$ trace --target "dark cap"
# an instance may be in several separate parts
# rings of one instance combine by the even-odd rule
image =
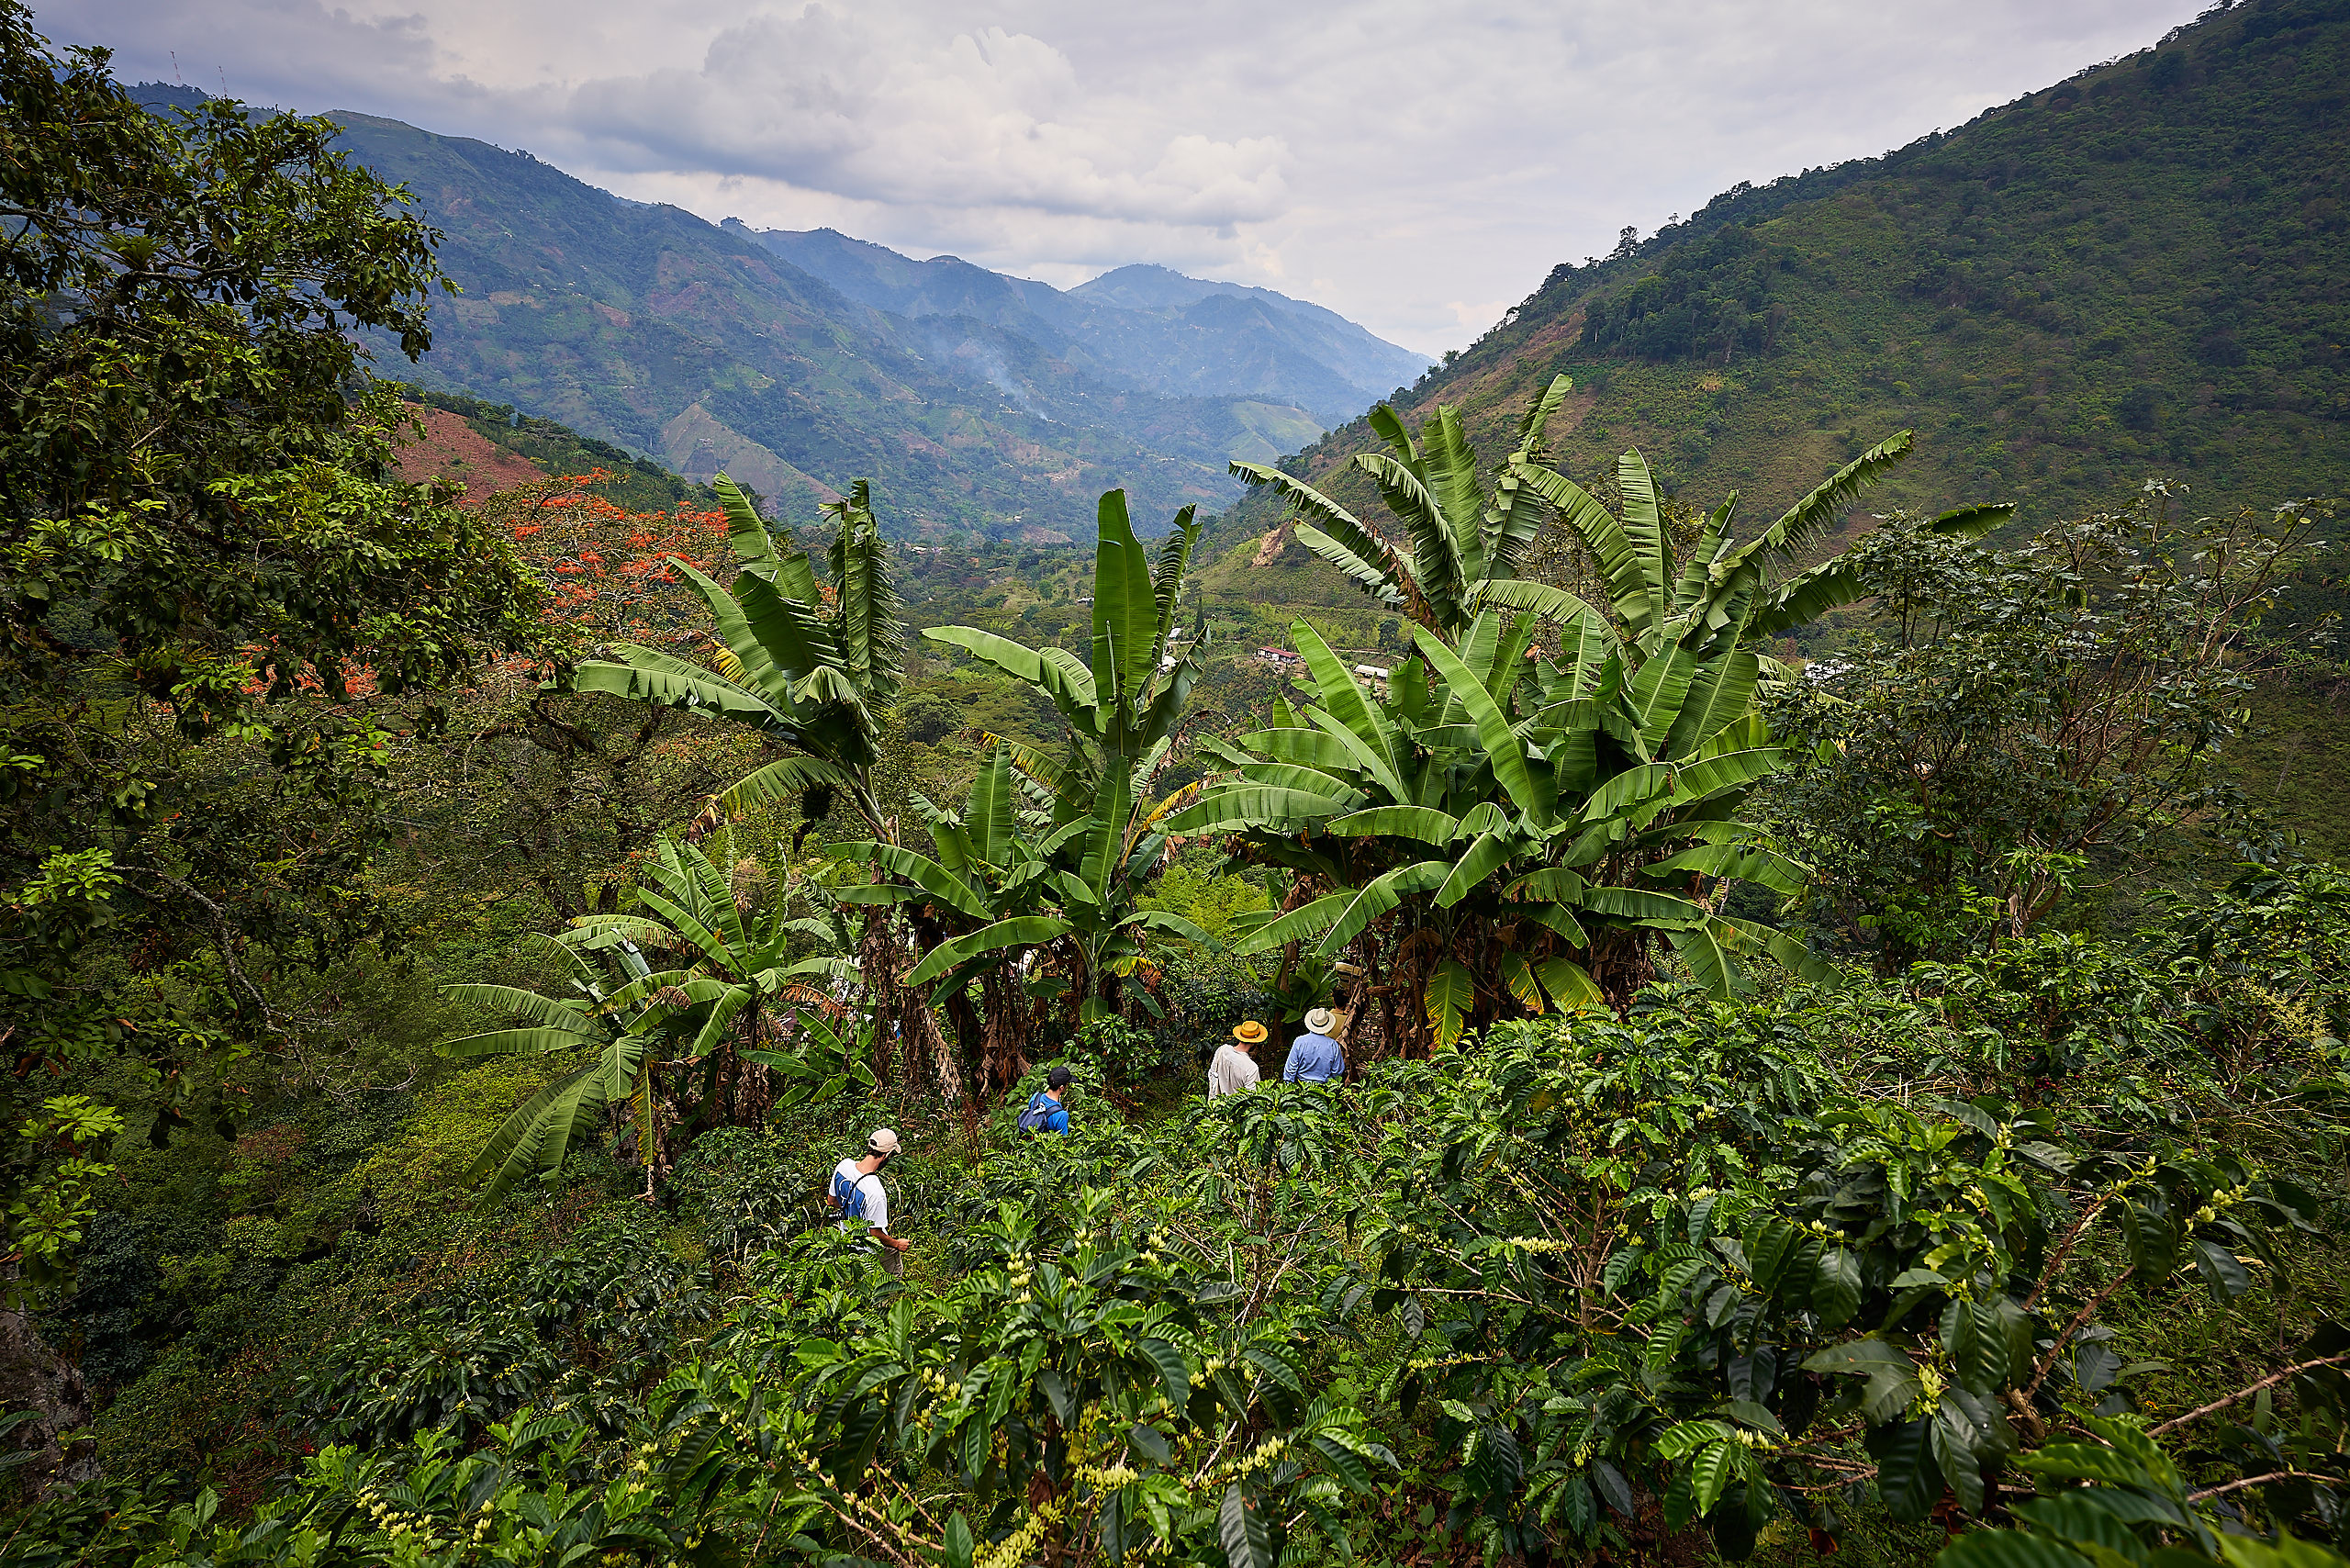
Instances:
[[[1071,1082],[1072,1076],[1068,1067],[1057,1065],[1050,1070],[1047,1079],[1048,1087],[1058,1090],[1066,1087]]]

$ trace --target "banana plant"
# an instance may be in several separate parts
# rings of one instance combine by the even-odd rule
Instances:
[[[1315,487],[1273,467],[1235,461],[1231,473],[1285,499],[1299,517],[1296,538],[1383,604],[1452,639],[1486,609],[1531,611],[1559,623],[1569,642],[1606,637],[1606,618],[1566,590],[1516,576],[1527,552],[1552,514],[1577,532],[1601,566],[1617,627],[1644,656],[1685,637],[1695,618],[1707,630],[1713,649],[1750,609],[1744,638],[1756,643],[1858,598],[1863,588],[1853,564],[1841,558],[1763,588],[1765,569],[1792,561],[1909,452],[1912,433],[1900,431],[1844,465],[1745,545],[1733,539],[1736,491],[1707,517],[1688,561],[1676,565],[1658,485],[1637,451],[1618,459],[1621,519],[1548,465],[1547,426],[1572,387],[1561,374],[1529,404],[1517,427],[1516,445],[1489,490],[1480,488],[1476,454],[1464,437],[1457,408],[1440,404],[1416,442],[1393,409],[1382,404],[1368,418],[1390,450],[1355,455],[1349,464],[1371,476],[1411,542],[1395,544]],[[2012,504],[1950,511],[1929,525],[1936,531],[1975,538],[2012,515]]]
[[[1314,897],[1260,924],[1236,946],[1244,954],[1296,943],[1326,961],[1351,953],[1377,995],[1410,997],[1417,1005],[1386,1022],[1388,1038],[1450,1046],[1466,1029],[1511,1009],[1583,1008],[1617,1002],[1649,978],[1651,939],[1668,939],[1698,980],[1721,995],[1744,986],[1743,958],[1763,955],[1811,970],[1810,957],[1784,934],[1728,919],[1693,886],[1700,877],[1752,880],[1790,894],[1801,887],[1803,869],[1769,848],[1736,810],[1779,758],[1751,703],[1751,670],[1735,703],[1683,684],[1667,695],[1641,691],[1612,653],[1597,672],[1528,657],[1533,617],[1487,614],[1473,620],[1458,651],[1424,627],[1414,628],[1421,658],[1400,666],[1384,699],[1372,699],[1309,624],[1296,622],[1292,634],[1320,694],[1303,712],[1279,709],[1273,725],[1226,748],[1235,770],[1168,823],[1177,833],[1236,834],[1242,858],[1291,868]]]
[[[683,560],[671,563],[705,599],[716,627],[711,668],[633,643],[610,644],[607,658],[585,662],[573,672],[574,689],[711,714],[739,723],[793,747],[798,754],[764,766],[713,799],[713,814],[732,814],[763,801],[800,799],[811,820],[825,815],[834,790],[844,792],[875,834],[887,838],[895,832],[878,801],[871,775],[881,738],[876,712],[895,700],[901,679],[905,633],[867,481],[856,481],[845,498],[823,508],[836,521],[822,583],[810,553],[780,551],[754,507],[732,479],[722,474],[711,482],[723,506],[738,570],[731,587],[723,587]]]
[[[975,975],[1046,946],[1067,955],[1084,1021],[1118,1011],[1118,977],[1130,973],[1141,956],[1141,932],[1153,927],[1202,942],[1207,935],[1178,916],[1134,906],[1165,855],[1166,820],[1178,801],[1151,800],[1151,784],[1166,756],[1198,673],[1196,641],[1178,653],[1173,637],[1189,557],[1200,532],[1192,508],[1182,509],[1155,563],[1133,532],[1123,490],[1100,498],[1091,661],[1055,646],[1034,649],[985,631],[962,626],[928,629],[923,636],[965,650],[1046,696],[1063,721],[1068,745],[1060,757],[999,741],[961,819],[930,813],[938,861],[878,841],[859,846],[902,890],[957,917],[967,927],[935,945],[907,977],[909,986],[941,980],[951,997]],[[1014,796],[1015,764],[1019,785],[1035,793],[1034,836],[1023,834]],[[986,868],[974,888],[942,862],[957,859]]]
[[[1248,484],[1280,496],[1299,517],[1295,537],[1386,607],[1433,631],[1453,636],[1486,608],[1530,610],[1561,621],[1579,622],[1590,611],[1565,590],[1516,576],[1518,567],[1540,532],[1550,510],[1521,471],[1546,472],[1548,424],[1572,387],[1570,378],[1561,375],[1531,403],[1517,425],[1516,448],[1489,492],[1481,487],[1476,455],[1465,438],[1456,407],[1440,405],[1416,442],[1391,407],[1381,403],[1367,418],[1390,450],[1354,455],[1349,465],[1370,476],[1411,543],[1396,544],[1304,481],[1267,465],[1235,460],[1229,471]]]
[[[1763,956],[1808,973],[1818,967],[1793,937],[1719,913],[1728,884],[1746,880],[1792,897],[1807,876],[1736,813],[1782,758],[1753,707],[1767,666],[1754,644],[1858,592],[1857,577],[1841,559],[1770,585],[1765,569],[1788,558],[1908,449],[1905,432],[1846,465],[1747,544],[1734,537],[1735,494],[1707,516],[1690,560],[1675,565],[1654,478],[1636,452],[1620,460],[1621,518],[1538,461],[1542,427],[1566,388],[1562,377],[1530,409],[1496,498],[1472,519],[1474,464],[1448,409],[1431,423],[1427,451],[1361,459],[1415,529],[1415,550],[1374,558],[1362,540],[1331,542],[1370,573],[1338,563],[1386,600],[1414,611],[1416,653],[1375,700],[1308,624],[1292,628],[1317,700],[1224,750],[1234,770],[1169,823],[1173,832],[1230,833],[1242,857],[1294,869],[1302,895],[1244,938],[1244,952],[1299,943],[1325,960],[1352,949],[1375,997],[1416,999],[1388,1036],[1446,1045],[1506,1009],[1617,1005],[1650,977],[1660,939],[1718,996],[1744,988],[1746,960]],[[1528,501],[1575,530],[1599,561],[1610,592],[1607,611],[1494,574],[1511,566]],[[1936,528],[1979,535],[2013,510],[1998,505],[1944,514]],[[1539,649],[1537,617],[1536,612],[1560,628],[1555,658]],[[1327,503],[1281,476],[1294,499],[1332,521]]]
[[[794,1081],[777,1100],[785,1104],[832,1098],[852,1082],[873,1082],[845,1030],[836,1027],[840,993],[856,979],[854,968],[837,957],[790,958],[795,946],[827,934],[821,924],[789,916],[780,899],[764,913],[741,907],[726,878],[699,847],[664,839],[632,896],[643,913],[583,916],[563,934],[525,939],[557,966],[547,992],[498,985],[458,984],[442,988],[451,1001],[518,1021],[518,1025],[452,1039],[441,1047],[452,1057],[595,1055],[532,1095],[506,1117],[476,1160],[467,1180],[485,1182],[479,1202],[491,1205],[532,1170],[560,1170],[583,1117],[605,1107],[627,1107],[650,1191],[665,1148],[663,1101],[655,1076],[666,1070],[681,1088],[698,1088],[703,1120],[753,1121],[766,1114],[767,1097],[744,1091],[739,1069],[745,1063],[773,1068]],[[779,1004],[795,1010],[789,1034],[773,1013]]]
[[[878,841],[896,843],[898,821],[882,808],[872,777],[882,736],[876,714],[893,700],[901,686],[905,638],[901,608],[867,481],[853,482],[845,497],[823,509],[835,521],[822,583],[810,553],[781,551],[740,487],[722,474],[711,482],[723,505],[738,570],[731,587],[722,587],[685,562],[675,562],[709,607],[717,631],[709,668],[633,644],[612,644],[608,659],[586,662],[573,675],[575,689],[711,714],[742,723],[795,748],[796,754],[760,767],[712,799],[702,826],[762,802],[799,800],[807,821],[821,820],[843,794]],[[887,916],[867,920],[860,941],[858,967],[876,1021],[876,1036],[896,1036],[914,1070],[928,1072],[950,1104],[961,1096],[959,1073],[924,992],[898,983],[899,957],[909,938],[921,945],[923,933],[900,931]]]

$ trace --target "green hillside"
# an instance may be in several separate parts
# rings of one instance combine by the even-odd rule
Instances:
[[[2350,278],[2341,263],[2350,216],[2350,5],[2341,0],[2255,0],[2208,16],[2161,43],[1890,153],[1724,193],[1690,219],[1594,265],[1562,265],[1492,330],[1412,389],[1404,410],[1416,421],[1440,402],[1460,405],[1481,450],[1499,453],[1505,420],[1551,375],[1569,372],[1579,388],[1556,454],[1569,474],[1588,478],[1628,445],[1639,445],[1671,483],[1706,498],[1740,487],[1751,508],[1784,506],[1830,467],[1893,429],[1915,427],[1917,452],[1873,506],[2020,498],[2019,527],[2087,509],[2155,474],[2188,482],[2199,506],[2260,504],[2350,487]],[[1318,477],[1374,439],[1360,420],[1308,447],[1299,470]],[[1252,502],[1219,530],[1225,543],[1271,526],[1271,509]],[[1358,476],[1335,481],[1345,498],[1375,505]]]

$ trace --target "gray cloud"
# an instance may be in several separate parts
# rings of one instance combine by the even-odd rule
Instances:
[[[1275,287],[1330,305],[1394,340],[1431,352],[1472,339],[1560,262],[1606,251],[1623,223],[1649,230],[1731,185],[1886,150],[2153,39],[2201,7],[2198,0],[1505,0],[1451,14],[1404,0],[1202,0],[1179,7],[1112,7],[1072,0],[62,0],[37,12],[53,37],[116,45],[127,76],[180,76],[191,84],[302,108],[352,107],[522,148],[621,194],[778,227],[827,224],[923,255],[943,252],[1063,285],[1136,259]]]

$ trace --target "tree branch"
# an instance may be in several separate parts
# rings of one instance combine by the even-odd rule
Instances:
[[[2298,1363],[2248,1385],[2221,1399],[2179,1416],[2149,1429],[2148,1436],[2157,1436],[2173,1428],[2221,1409],[2308,1370],[2350,1361],[2350,1352]]]

